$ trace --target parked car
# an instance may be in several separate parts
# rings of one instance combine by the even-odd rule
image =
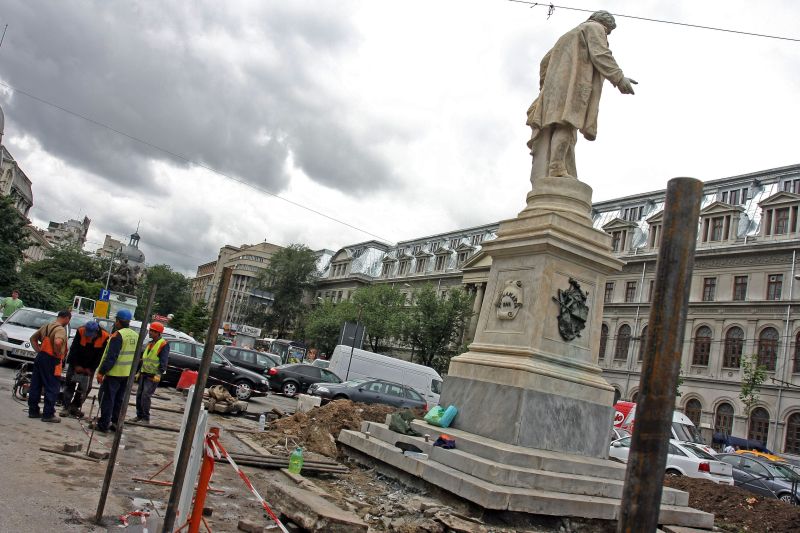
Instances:
[[[270,369],[281,364],[273,358],[264,353],[249,349],[235,346],[223,345],[216,345],[216,350],[235,365],[251,370],[260,374],[263,374]]]
[[[791,469],[764,458],[734,453],[717,455],[718,460],[728,463],[733,467],[733,474],[735,485],[757,494],[768,497],[773,497],[797,506],[800,502],[800,477]]]
[[[427,403],[421,395],[411,388],[401,384],[382,380],[355,379],[339,384],[317,383],[309,387],[308,394],[319,396],[327,401],[345,399],[368,404],[377,403],[406,408],[419,408],[427,410]]]
[[[310,364],[313,366],[324,369],[328,369],[330,365],[330,361],[328,360],[320,359],[316,359]]]
[[[700,446],[689,445],[674,439],[670,439],[665,472],[669,475],[683,475],[689,477],[707,479],[719,484],[733,485],[732,466],[707,453]],[[609,451],[609,456],[626,464],[629,454],[631,437],[625,437],[612,442]]]
[[[611,442],[626,437],[630,437],[631,433],[625,429],[618,427],[611,427]]]
[[[227,387],[231,393],[241,400],[248,400],[251,396],[266,395],[269,390],[269,382],[264,375],[234,365],[221,354],[215,351],[212,356],[208,380],[208,386],[221,384]],[[177,384],[183,369],[198,371],[204,347],[204,345],[197,343],[171,339],[169,341],[170,349],[168,369],[162,380],[165,384]]]
[[[0,362],[5,363],[13,361],[18,362],[33,362],[36,355],[31,347],[30,338],[40,327],[54,321],[57,317],[57,313],[33,308],[22,308],[17,310],[0,325]],[[67,330],[69,336],[70,330],[68,325]]]
[[[756,450],[751,450],[739,449],[735,453],[768,460],[774,462],[782,462],[783,458],[780,457],[769,452],[764,452]]]
[[[341,379],[335,373],[311,365],[300,363],[295,363],[275,367],[268,370],[269,383],[270,387],[273,391],[278,391],[287,396],[292,397],[299,393],[306,392],[311,385],[321,382],[330,383],[341,383]]]

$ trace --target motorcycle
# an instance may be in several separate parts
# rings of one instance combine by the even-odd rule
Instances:
[[[32,363],[23,363],[18,369],[15,375],[12,389],[12,393],[14,397],[20,400],[27,400],[31,384],[32,374]]]

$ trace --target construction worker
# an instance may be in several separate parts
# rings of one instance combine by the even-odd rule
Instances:
[[[60,389],[60,380],[62,369],[62,362],[66,351],[68,338],[66,327],[71,319],[71,311],[63,310],[58,313],[56,320],[39,328],[30,338],[31,345],[37,353],[34,363],[28,399],[28,417],[33,418],[40,418],[39,401],[44,388],[44,405],[42,422],[58,423],[62,420],[55,414],[55,405]]]
[[[134,422],[149,424],[151,401],[162,375],[166,372],[169,356],[170,346],[162,337],[164,326],[161,322],[152,322],[149,327],[150,342],[146,346],[142,356],[140,371],[136,376],[138,386],[136,398],[136,409],[137,415]]]
[[[100,417],[93,426],[97,431],[106,432],[110,429],[115,430],[126,389],[127,380],[130,375],[138,338],[137,333],[129,327],[132,314],[128,309],[121,309],[116,313],[115,318],[114,332],[108,341],[96,373],[96,378],[100,386]]]
[[[63,393],[63,408],[59,416],[74,416],[81,419],[84,415],[81,410],[82,405],[92,388],[93,377],[109,339],[109,334],[101,328],[96,321],[91,321],[77,329],[66,360],[68,365]]]

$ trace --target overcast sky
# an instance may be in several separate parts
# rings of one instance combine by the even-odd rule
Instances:
[[[0,82],[147,142],[140,143],[0,85],[0,100],[6,116],[4,143],[33,182],[34,206],[30,214],[36,225],[86,216],[92,219],[87,250],[100,246],[106,233],[125,240],[141,220],[141,246],[150,264],[166,263],[187,274],[216,257],[220,245],[263,242],[335,249],[373,238],[394,242],[515,217],[524,205],[530,173],[525,112],[538,91],[538,63],[559,36],[587,18],[588,13],[558,9],[547,19],[547,9],[499,0],[304,0],[202,1],[3,0],[0,27],[9,24],[0,52]],[[800,43],[681,27],[617,17],[617,27],[608,41],[624,73],[640,82],[634,96],[622,95],[606,82],[595,143],[578,138],[578,176],[593,187],[595,201],[664,188],[671,177],[688,176],[708,180],[798,163]],[[562,0],[567,6],[799,38],[800,1],[677,0]],[[265,190],[348,223],[362,232],[258,191]]]

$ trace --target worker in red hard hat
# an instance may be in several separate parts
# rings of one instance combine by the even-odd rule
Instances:
[[[155,392],[163,374],[166,373],[170,348],[168,343],[163,339],[164,325],[159,322],[152,322],[149,327],[149,334],[150,340],[144,350],[139,371],[136,376],[138,387],[136,397],[136,407],[137,415],[133,422],[150,423],[150,410],[152,397]]]

